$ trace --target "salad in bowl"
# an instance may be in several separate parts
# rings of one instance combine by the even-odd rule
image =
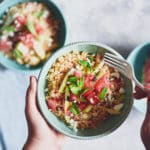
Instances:
[[[79,42],[70,44],[62,48],[53,55],[46,63],[40,73],[38,78],[37,99],[40,110],[45,118],[49,124],[57,130],[64,134],[73,138],[82,139],[91,139],[95,137],[100,137],[106,135],[110,133],[119,127],[124,121],[127,117],[131,109],[133,102],[132,86],[132,82],[117,70],[107,65],[104,61],[103,57],[106,52],[111,53],[117,56],[122,58],[121,55],[111,48],[102,44],[95,43],[91,42]]]
[[[53,11],[43,3],[34,1],[36,2],[26,2],[20,3],[9,8],[8,10],[3,16],[0,22],[0,52],[7,58],[9,58],[13,60],[19,64],[29,67],[33,67],[45,62],[50,55],[63,44],[60,43],[60,27],[62,22],[56,17]]]
[[[124,87],[124,83],[123,79],[118,71],[111,67],[105,64],[103,59],[103,55],[98,53],[96,54],[92,54],[84,52],[73,51],[69,53],[58,58],[49,71],[47,77],[48,82],[47,87],[47,94],[46,99],[49,110],[66,122],[70,127],[76,130],[78,128],[82,129],[89,128],[96,128],[98,124],[112,115],[117,115],[121,113],[121,110],[125,102],[123,101],[125,93]]]

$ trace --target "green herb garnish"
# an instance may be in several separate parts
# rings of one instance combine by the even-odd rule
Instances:
[[[105,97],[107,93],[108,89],[107,87],[104,87],[101,92],[100,91],[99,98],[100,100],[104,100]]]
[[[17,58],[22,59],[22,54],[19,50],[15,49],[13,52],[13,55]]]
[[[78,95],[82,90],[84,86],[84,77],[82,76],[80,80],[78,80],[75,78],[72,77],[72,79],[73,81],[77,80],[76,83],[74,85],[74,83],[69,86],[72,93],[76,95]]]
[[[15,31],[15,27],[11,26],[4,26],[3,28],[2,26],[2,31],[5,31],[9,33],[10,32],[14,32]]]
[[[72,83],[77,83],[77,79],[78,81],[77,77],[71,77],[67,80]]]
[[[77,81],[77,84],[81,91],[83,89],[84,85],[84,77],[83,75],[79,81]]]
[[[79,64],[88,69],[91,71],[92,71],[92,67],[90,63],[86,61],[82,60],[81,61],[80,59]]]
[[[80,112],[76,104],[77,103],[72,102],[71,112],[76,115],[80,113]]]
[[[89,56],[88,58],[92,64],[94,58],[92,57],[94,56]]]

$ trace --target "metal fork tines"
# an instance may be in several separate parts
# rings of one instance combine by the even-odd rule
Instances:
[[[110,53],[105,53],[104,58],[104,62],[108,65],[116,69],[126,76],[128,78],[134,81],[137,86],[138,86],[143,90],[145,89],[143,85],[136,79],[134,72],[131,65],[124,59],[123,58],[119,58],[119,57]]]
[[[127,77],[130,79],[132,79],[132,69],[130,65],[131,64],[127,64],[129,63],[127,62],[123,59],[119,58],[119,57],[114,55],[110,53],[105,53],[104,58],[105,63],[110,66],[116,69],[122,73]]]

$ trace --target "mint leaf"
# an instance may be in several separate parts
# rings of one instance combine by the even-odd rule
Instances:
[[[99,98],[100,100],[104,100],[105,97],[107,93],[108,89],[107,87],[104,87],[101,92],[100,91]]]
[[[80,112],[76,104],[77,103],[72,102],[71,112],[76,115],[80,113]]]
[[[11,26],[6,26],[2,27],[3,32],[4,31],[7,31],[9,33],[10,32],[14,32],[15,31],[15,27]]]
[[[88,58],[92,64],[94,58],[92,57],[94,56],[89,56]]]
[[[77,83],[77,79],[78,81],[77,77],[71,77],[67,80],[72,83]]]
[[[80,77],[82,78],[77,82],[77,84],[80,90],[82,90],[84,86],[84,76]]]
[[[91,71],[92,71],[92,67],[90,63],[86,61],[82,60],[80,60],[79,63],[81,65],[86,68],[87,68]]]

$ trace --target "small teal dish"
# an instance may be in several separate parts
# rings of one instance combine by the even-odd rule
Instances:
[[[127,60],[133,67],[135,74],[135,75],[138,80],[138,81],[142,83],[143,73],[144,66],[146,62],[148,56],[150,56],[150,43],[146,43],[142,44],[135,48],[130,54],[127,59]],[[137,101],[135,99],[134,104],[134,106],[141,112],[145,113],[146,111],[146,102],[145,100]]]
[[[71,44],[70,44],[60,49],[50,58],[49,59],[44,66],[39,75],[38,81],[37,94],[37,99],[40,110],[44,117],[51,126],[63,134],[72,138],[81,139],[92,139],[100,137],[107,135],[111,133],[115,130],[124,122],[128,115],[132,107],[133,101],[132,87],[132,83],[129,79],[122,75],[124,80],[125,86],[125,92],[126,90],[124,101],[125,104],[123,108],[121,113],[119,115],[113,116],[110,117],[97,126],[97,128],[91,129],[80,130],[80,129],[76,132],[72,129],[71,129],[61,120],[57,117],[51,112],[49,111],[45,98],[45,90],[47,82],[46,78],[47,76],[48,71],[56,60],[56,59],[65,54],[73,50],[84,51],[91,53],[103,53],[108,52],[112,53],[117,56],[122,58],[122,56],[116,51],[109,47],[105,45],[91,42],[79,42]]]
[[[46,5],[49,9],[59,21],[60,25],[59,29],[59,47],[58,49],[63,46],[64,46],[66,39],[67,33],[67,29],[64,17],[62,13],[56,4],[50,0],[11,0],[13,1],[7,0],[3,0],[0,4],[0,17],[1,19],[5,12],[5,11],[11,7],[20,3],[27,2],[40,2]],[[37,70],[41,68],[45,62],[42,63],[36,66],[32,67],[26,67],[28,66],[18,64],[17,62],[6,57],[5,58],[2,52],[0,52],[0,64],[1,64],[7,68],[15,70],[24,71],[32,71]],[[57,51],[57,49],[53,51]]]

